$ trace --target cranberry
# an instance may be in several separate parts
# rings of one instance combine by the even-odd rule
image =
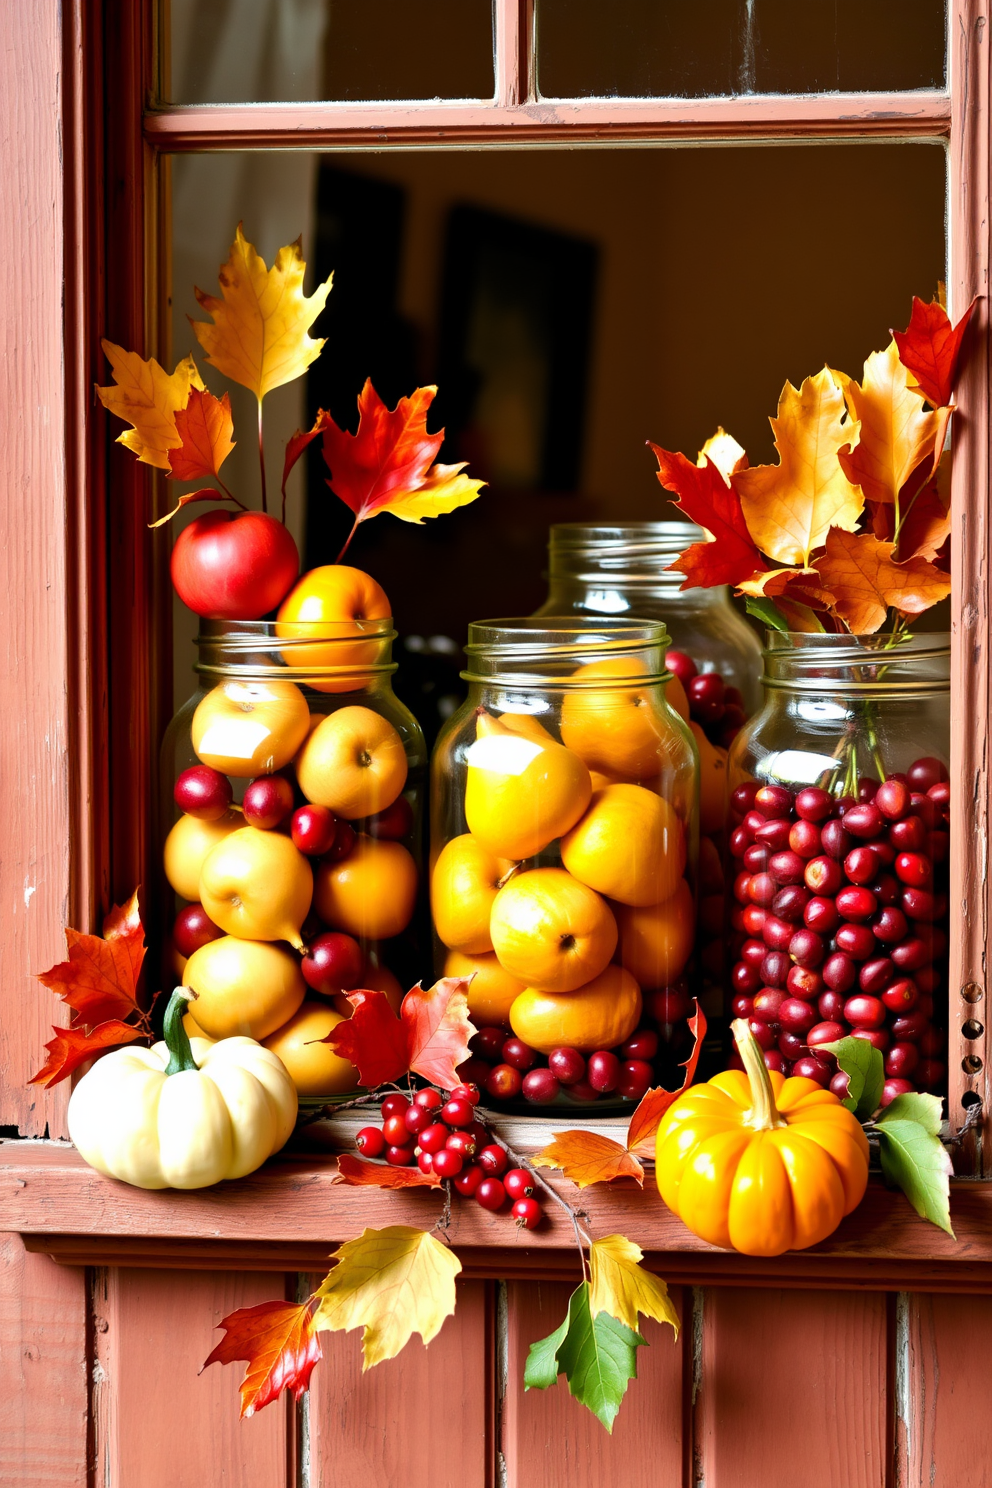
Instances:
[[[766,870],[772,854],[770,849],[766,846],[754,844],[747,848],[744,854],[744,867],[752,874],[762,873]]]
[[[842,1017],[845,998],[843,992],[829,990],[822,993],[818,999],[817,1005],[819,1016],[822,1020],[836,1022]]]
[[[309,856],[321,856],[330,850],[336,837],[338,823],[332,812],[324,806],[308,804],[297,809],[292,815],[290,827],[292,841],[299,851]]]
[[[823,990],[823,983],[821,975],[816,971],[810,968],[799,966],[792,966],[786,981],[786,986],[791,995],[807,1001],[817,998]]]
[[[853,884],[864,885],[870,884],[878,872],[878,865],[876,856],[871,847],[859,846],[851,850],[844,859],[843,865],[844,873]]]
[[[760,969],[761,976],[766,986],[770,988],[781,988],[785,986],[790,968],[790,962],[788,954],[782,951],[771,951],[765,956]]]
[[[794,932],[794,927],[789,923],[774,916],[769,915],[765,920],[761,933],[766,946],[774,950],[787,950]]]
[[[875,1048],[884,1053],[890,1041],[889,1032],[883,1028],[873,1028],[859,1027],[854,1029],[851,1036],[868,1042]]]
[[[484,1171],[474,1163],[465,1168],[454,1178],[454,1187],[462,1196],[473,1197],[484,1179]]]
[[[677,985],[661,989],[652,995],[651,1010],[654,1017],[661,1024],[675,1024],[688,1018],[692,1010],[692,1004],[686,992]],[[755,942],[760,948],[759,965],[766,952],[763,943]]]
[[[540,1222],[543,1215],[543,1211],[539,1203],[532,1197],[525,1197],[517,1200],[512,1204],[511,1215],[518,1228],[531,1230],[535,1229]]]
[[[906,936],[908,925],[905,914],[895,906],[885,906],[871,921],[871,928],[877,940],[886,945],[897,943]]]
[[[938,807],[946,810],[949,806],[950,802],[950,790],[949,783],[945,781],[937,783],[929,788],[926,793],[929,799],[931,799]]]
[[[809,1079],[824,1087],[828,1086],[831,1078],[831,1069],[824,1061],[811,1054],[797,1060],[793,1066],[792,1075]]]
[[[893,982],[880,994],[883,1002],[890,1011],[899,1014],[908,1012],[916,1005],[918,998],[918,989],[912,978],[904,977]]]
[[[884,1072],[887,1077],[904,1079],[910,1076],[918,1065],[920,1058],[920,1049],[913,1042],[896,1042],[886,1052],[884,1060]]]
[[[812,859],[805,865],[804,881],[806,886],[815,896],[833,896],[843,885],[843,877],[840,865],[833,857],[821,856]]]
[[[750,905],[743,912],[742,918],[743,928],[749,936],[755,936],[762,935],[767,913],[765,909],[755,905]]]
[[[184,770],[177,779],[174,789],[174,800],[183,812],[200,820],[213,821],[220,819],[230,808],[233,797],[232,787],[226,776],[209,766],[197,765]]]
[[[857,976],[857,969],[851,957],[842,951],[829,955],[823,965],[821,974],[827,987],[833,991],[842,992],[853,986]]]
[[[441,1119],[447,1126],[460,1128],[468,1126],[474,1120],[474,1109],[471,1102],[461,1098],[451,1097],[440,1110]]]
[[[759,970],[764,958],[767,953],[767,949],[762,940],[750,939],[741,947],[740,956],[745,963]]]
[[[503,1207],[506,1197],[505,1189],[498,1177],[486,1177],[479,1185],[475,1194],[476,1201],[484,1208],[494,1212]]]
[[[621,1065],[615,1054],[605,1051],[591,1053],[587,1062],[587,1078],[592,1087],[604,1095],[616,1090],[620,1081]]]
[[[758,788],[756,782],[745,782],[735,788],[731,794],[730,801],[732,809],[743,816],[753,808]]]
[[[758,990],[762,984],[763,978],[757,969],[743,961],[739,961],[734,965],[731,975],[731,984],[734,992],[743,995],[752,994]]]
[[[768,847],[773,854],[781,852],[788,848],[790,829],[789,820],[773,820],[767,822],[755,832],[755,843]]]
[[[749,902],[763,908],[769,908],[779,892],[779,887],[775,880],[767,872],[760,872],[751,876],[749,880]]]
[[[728,844],[732,856],[736,858],[742,858],[747,850],[749,843],[749,835],[742,826],[738,826],[731,833]]]
[[[414,1104],[421,1107],[430,1112],[438,1110],[444,1103],[444,1099],[437,1090],[429,1088],[418,1091],[414,1098]]]
[[[466,1100],[474,1107],[480,1103],[481,1096],[478,1086],[472,1082],[463,1080],[449,1092],[449,1099],[461,1099]]]
[[[418,1144],[422,1151],[432,1154],[444,1148],[450,1131],[446,1126],[439,1122],[422,1130],[418,1135]]]
[[[824,958],[825,945],[821,936],[808,929],[797,930],[791,938],[789,945],[789,954],[798,965],[808,968],[814,968],[820,965]]]
[[[789,832],[788,843],[790,849],[804,859],[809,859],[821,853],[821,836],[819,828],[813,823],[804,820],[800,820],[792,825]]]
[[[836,818],[832,818],[821,826],[821,841],[824,853],[833,860],[843,860],[854,845],[852,837],[846,830],[841,821]]]
[[[465,1131],[453,1131],[446,1141],[445,1146],[446,1150],[457,1151],[465,1160],[474,1157],[478,1149],[477,1139],[471,1134]]]
[[[778,1012],[778,1020],[781,1027],[785,1030],[801,1034],[805,1033],[819,1021],[817,1010],[808,1002],[795,998],[788,998],[780,1006]]]
[[[514,1168],[504,1174],[502,1180],[505,1189],[510,1198],[515,1201],[521,1198],[528,1197],[534,1192],[534,1180],[528,1169]]]
[[[522,1077],[519,1071],[507,1064],[501,1062],[491,1070],[486,1082],[487,1093],[496,1099],[512,1099],[520,1094],[522,1087]]]
[[[809,1047],[813,1048],[823,1044],[834,1042],[844,1037],[846,1033],[845,1027],[838,1021],[828,1020],[814,1025],[807,1033],[806,1040]]]
[[[502,1060],[522,1072],[529,1070],[534,1065],[537,1056],[534,1050],[520,1039],[511,1037],[504,1042],[501,1052]]]
[[[867,844],[868,850],[875,859],[876,867],[883,869],[892,865],[896,854],[895,848],[887,841],[880,839]]]
[[[428,1176],[433,1172],[433,1160],[432,1155],[419,1149],[416,1152],[417,1165],[421,1172]]]
[[[873,801],[879,787],[879,783],[874,777],[864,776],[859,780],[857,796],[860,803],[870,802]]]
[[[658,1035],[651,1030],[643,1029],[634,1033],[621,1047],[620,1053],[624,1059],[650,1061],[656,1057],[658,1050]]]
[[[522,1093],[525,1099],[534,1103],[550,1103],[556,1100],[560,1091],[560,1083],[548,1066],[530,1070],[522,1079]]]
[[[882,1109],[888,1106],[899,1095],[911,1093],[914,1087],[907,1079],[893,1078],[885,1080],[879,1104]]]
[[[946,912],[946,903],[945,896],[936,894],[926,889],[907,887],[902,890],[901,902],[906,914],[915,920],[928,921],[943,917]]]
[[[285,776],[277,774],[253,779],[245,789],[242,806],[246,822],[259,829],[270,830],[278,826],[292,812],[294,799],[293,787]]]
[[[477,1158],[478,1165],[488,1174],[498,1176],[504,1173],[508,1164],[508,1159],[505,1150],[497,1144],[491,1144],[481,1149]]]
[[[881,784],[875,794],[873,803],[885,819],[891,822],[897,821],[906,814],[910,801],[910,790],[904,782],[889,779]]]
[[[414,1135],[433,1123],[433,1113],[421,1105],[415,1104],[404,1113],[402,1118],[409,1133]]]
[[[787,787],[779,785],[767,785],[758,790],[754,799],[754,808],[768,819],[779,817],[788,816],[792,807],[792,794]]]
[[[223,930],[213,922],[199,903],[191,903],[181,910],[173,925],[172,936],[173,945],[181,956],[188,957],[204,945],[223,936]]]
[[[751,809],[744,818],[742,823],[743,827],[747,830],[752,841],[758,829],[765,824],[766,819],[763,814],[755,809]]]
[[[885,1021],[886,1009],[883,1003],[874,995],[858,994],[848,999],[844,1006],[844,1017],[852,1027],[879,1028]]]
[[[894,1038],[898,1041],[918,1042],[924,1035],[930,1027],[930,1017],[923,1009],[918,1006],[911,1011],[894,1019],[891,1026]]]
[[[690,683],[697,675],[697,668],[695,663],[687,653],[675,649],[671,649],[666,653],[665,662],[667,669],[675,675],[687,690]]]
[[[831,1079],[829,1088],[839,1099],[843,1100],[847,1098],[849,1087],[849,1078],[848,1074],[842,1071],[838,1071]]]
[[[801,885],[790,885],[779,890],[771,905],[773,915],[792,923],[800,922],[803,918],[805,907],[811,897],[809,891]]]
[[[414,1160],[413,1146],[408,1145],[388,1145],[385,1152],[385,1160],[387,1164],[394,1166],[409,1166]],[[459,1166],[462,1160],[458,1158]]]
[[[913,972],[927,965],[933,958],[933,949],[922,937],[915,936],[904,940],[891,948],[891,959],[901,972]]]
[[[773,1050],[764,1051],[762,1056],[767,1069],[776,1071],[784,1075],[787,1070],[787,1061],[778,1049],[771,1049]]]
[[[847,811],[843,819],[843,828],[857,838],[864,840],[877,836],[885,827],[885,819],[877,807],[870,803],[859,803]]]
[[[948,772],[946,766],[938,759],[934,757],[922,757],[909,766],[907,773],[908,784],[913,791],[924,791],[937,784],[948,780]]]
[[[801,819],[815,823],[823,822],[831,813],[833,806],[831,798],[827,792],[817,787],[804,787],[795,797],[795,810]]]
[[[898,903],[903,890],[894,875],[889,873],[882,873],[870,886],[871,890],[881,905],[893,905]]]
[[[857,960],[866,960],[873,954],[876,944],[873,934],[866,925],[846,923],[840,926],[834,938],[839,949]]]
[[[890,959],[886,957],[877,957],[863,963],[859,973],[859,986],[863,992],[873,995],[879,995],[892,979],[894,968]]]
[[[870,919],[876,912],[877,902],[870,890],[862,886],[848,886],[838,892],[835,901],[838,911],[842,918],[848,921],[860,922]]]
[[[388,1115],[383,1122],[382,1131],[387,1144],[395,1146],[407,1145],[412,1139],[411,1129],[407,1127],[405,1118],[412,1108],[408,1106],[406,1112]]]
[[[893,824],[889,830],[889,840],[899,852],[919,852],[925,847],[927,839],[927,828],[919,816],[913,815]]]
[[[768,870],[772,877],[781,885],[803,884],[806,865],[803,859],[797,854],[790,850],[775,852],[769,861]]]
[[[753,1000],[753,1019],[772,1025],[777,1022],[779,1010],[782,1004],[786,1000],[785,995],[781,990],[770,988],[764,988]]]
[[[819,895],[810,899],[805,907],[803,916],[805,925],[810,929],[821,935],[829,936],[835,931],[840,922],[840,917],[834,899]]]
[[[737,993],[732,999],[731,1003],[732,1015],[736,1018],[750,1018],[753,1013],[753,1007],[754,1001],[753,997]],[[761,985],[760,978],[757,985]]]
[[[750,1031],[761,1049],[767,1050],[775,1046],[776,1037],[772,1027],[767,1023],[757,1018],[752,1018],[749,1022]]]
[[[751,875],[742,871],[736,875],[733,885],[733,895],[738,904],[744,906],[750,902],[750,891]]]
[[[469,1046],[473,1053],[494,1062],[500,1059],[502,1048],[506,1035],[504,1029],[493,1027],[484,1027],[477,1031],[470,1041]]]
[[[363,959],[360,945],[353,937],[339,932],[329,931],[321,934],[310,942],[301,962],[301,969],[304,979],[313,990],[327,997],[359,987],[363,973]]]
[[[386,1096],[381,1103],[381,1112],[384,1118],[398,1114],[403,1115],[411,1103],[403,1094],[396,1093]]]
[[[835,803],[835,808],[838,816],[843,818],[848,810],[850,810],[857,803],[856,798],[850,795],[845,795],[838,798]]]
[[[641,1100],[651,1086],[653,1071],[651,1065],[645,1061],[637,1059],[626,1060],[622,1067],[618,1092],[624,1100]]]
[[[384,1153],[386,1146],[386,1140],[381,1129],[376,1127],[368,1126],[360,1129],[355,1138],[355,1145],[365,1157],[372,1159],[378,1158]]]
[[[778,1044],[778,1049],[786,1060],[793,1061],[809,1053],[809,1047],[805,1040],[799,1035],[790,1031],[783,1031],[779,1033]]]

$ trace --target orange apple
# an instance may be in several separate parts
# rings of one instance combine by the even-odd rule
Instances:
[[[383,623],[392,615],[389,599],[375,580],[362,571],[342,564],[320,566],[303,575],[283,602],[277,616],[276,635],[301,642],[313,639],[313,644],[294,644],[283,653],[288,666],[311,668],[319,674],[308,680],[310,686],[321,692],[345,692],[357,690],[367,680],[361,669],[383,660],[388,643],[382,640]],[[368,633],[369,640],[354,639]]]

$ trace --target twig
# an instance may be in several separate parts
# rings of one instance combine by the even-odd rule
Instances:
[[[342,548],[339,553],[335,562],[340,563],[345,555],[357,531],[361,518],[357,516]]]
[[[264,456],[262,398],[258,399],[258,439],[260,466],[262,507],[262,512],[267,512],[267,496],[265,463]]]
[[[980,1100],[967,1108],[966,1116],[963,1123],[956,1133],[950,1134],[946,1137],[941,1138],[943,1145],[947,1147],[955,1147],[961,1144],[969,1133],[980,1123],[983,1113],[983,1107]]]
[[[516,1167],[525,1169],[555,1202],[569,1215],[576,1233],[576,1239],[581,1248],[580,1234],[588,1245],[592,1244],[592,1238],[578,1220],[588,1221],[589,1216],[586,1211],[576,1209],[568,1203],[534,1166],[503,1141],[491,1128],[487,1128],[494,1142],[505,1151]],[[583,1256],[583,1269],[586,1263]]]
[[[391,1083],[377,1087],[376,1091],[341,1103],[329,1103],[310,1113],[297,1119],[296,1128],[299,1129],[316,1121],[332,1117],[343,1111],[354,1108],[381,1104],[383,1093],[399,1093],[405,1096],[409,1093],[397,1085]]]
[[[445,1232],[449,1229],[451,1221],[451,1180],[443,1180],[444,1198],[442,1213],[433,1229]]]

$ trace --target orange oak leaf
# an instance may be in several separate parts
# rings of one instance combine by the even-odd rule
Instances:
[[[865,503],[859,486],[852,484],[838,462],[838,452],[843,446],[857,447],[859,424],[848,417],[843,388],[827,367],[804,382],[798,390],[787,380],[780,397],[776,419],[770,419],[780,463],[741,470],[733,477],[749,532],[757,547],[780,565],[809,566],[812,552],[823,545],[831,526],[854,532]]]
[[[853,634],[872,634],[884,623],[889,605],[904,614],[919,614],[947,596],[950,591],[950,579],[924,558],[914,558],[904,564],[894,561],[895,544],[878,540],[872,533],[851,534],[834,529],[828,534],[825,553],[816,563],[824,582],[834,594],[834,609]]]
[[[677,1090],[670,1092],[661,1087],[653,1088],[646,1093],[632,1115],[627,1134],[627,1149],[632,1152],[638,1149],[646,1149],[644,1155],[653,1155],[653,1141],[664,1113],[679,1095],[693,1083],[707,1028],[707,1023],[704,1012],[696,999],[696,1012],[687,1022],[694,1039],[693,1046],[688,1058],[681,1066],[686,1072],[681,1085]]]
[[[220,400],[208,391],[192,388],[185,408],[179,409],[175,416],[176,429],[182,441],[180,447],[170,452],[169,461],[172,478],[183,481],[195,480],[219,475],[219,469],[235,447],[233,439],[233,421],[229,396],[226,392]]]
[[[572,1130],[557,1134],[548,1145],[530,1159],[534,1167],[561,1169],[564,1176],[581,1188],[600,1182],[609,1182],[619,1177],[632,1177],[643,1187],[644,1169],[639,1160],[620,1143],[592,1131]]]
[[[359,989],[347,994],[354,1010],[351,1017],[336,1025],[321,1042],[328,1043],[339,1056],[348,1060],[358,1069],[360,1084],[368,1088],[395,1081],[409,1070],[408,1042],[405,1026],[393,1011],[385,994],[379,991]]]
[[[176,418],[178,411],[185,408],[192,388],[202,390],[204,386],[191,356],[182,359],[170,375],[153,359],[146,360],[105,339],[100,343],[112,367],[115,385],[95,389],[105,409],[133,425],[116,440],[133,452],[140,461],[168,471],[170,467],[170,454],[182,445],[182,438],[177,429]]]
[[[124,905],[114,907],[105,919],[103,938],[66,929],[68,960],[39,975],[39,980],[78,1013],[83,1024],[95,1025],[114,1018],[125,1017],[137,1011],[136,993],[145,952],[144,935],[138,904],[138,889]]]
[[[925,462],[932,463],[939,425],[937,413],[924,411],[922,394],[912,384],[893,339],[885,351],[872,353],[865,362],[862,383],[850,379],[845,392],[852,419],[860,423],[860,436],[853,450],[843,446],[837,454],[844,472],[854,485],[860,485],[865,497],[873,501],[895,503],[911,474]]]
[[[241,1418],[245,1419],[277,1399],[284,1389],[290,1390],[297,1402],[308,1388],[312,1371],[323,1355],[313,1323],[319,1301],[312,1296],[300,1304],[278,1301],[267,1301],[252,1307],[238,1309],[221,1320],[218,1326],[226,1330],[226,1336],[214,1349],[204,1363],[203,1369],[216,1362],[224,1364],[245,1360],[248,1366],[240,1390],[242,1404]]]
[[[352,1017],[336,1025],[323,1041],[358,1068],[361,1085],[370,1088],[394,1081],[410,1071],[448,1090],[460,1082],[456,1067],[469,1057],[468,1041],[476,1031],[469,1020],[466,991],[470,978],[447,977],[424,989],[419,983],[405,995],[397,1018],[384,993],[360,989],[347,994],[354,1009]]]
[[[678,509],[713,535],[711,541],[690,545],[672,566],[687,577],[682,589],[730,584],[735,586],[768,566],[749,533],[736,489],[727,482],[716,463],[706,455],[703,465],[695,465],[680,453],[667,451],[648,441],[658,461],[657,477],[662,487],[679,495]]]
[[[48,1055],[45,1065],[27,1083],[51,1087],[59,1083],[92,1057],[110,1048],[134,1041],[144,1036],[141,1029],[119,1020],[108,1020],[87,1033],[82,1027],[62,1028],[52,1027],[56,1037],[44,1045]]]
[[[196,288],[197,303],[212,319],[212,323],[191,321],[194,332],[207,354],[209,362],[233,381],[252,390],[260,403],[268,392],[301,376],[320,354],[325,340],[311,338],[308,332],[325,305],[332,284],[333,274],[307,298],[302,291],[306,266],[302,254],[302,239],[279,249],[271,269],[244,236],[240,223],[226,263],[219,268],[220,299]]]
[[[338,1159],[338,1171],[331,1182],[357,1186],[373,1186],[386,1189],[396,1189],[414,1187],[439,1187],[441,1180],[434,1172],[426,1174],[417,1167],[395,1167],[388,1164],[365,1160],[350,1154],[339,1154]]]
[[[962,340],[977,303],[977,297],[953,327],[943,307],[935,301],[929,305],[914,296],[910,324],[905,332],[893,332],[900,359],[923,395],[935,409],[950,403],[956,375]]]
[[[435,517],[475,500],[483,483],[462,474],[464,464],[449,466],[433,465],[443,442],[444,430],[429,435],[426,426],[427,413],[437,391],[435,386],[419,388],[408,398],[401,398],[393,410],[387,409],[368,379],[358,399],[359,425],[355,435],[340,429],[329,415],[324,415],[322,454],[332,475],[326,484],[355,513],[355,526],[384,510],[403,520],[420,524],[425,517]]]

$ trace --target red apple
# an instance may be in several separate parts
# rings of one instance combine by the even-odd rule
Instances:
[[[270,515],[254,511],[237,514],[215,509],[196,519],[180,534],[172,551],[171,578],[181,600],[195,613],[206,618],[237,621],[258,619],[276,608],[293,585],[299,573],[299,555],[294,539],[285,526]]]

